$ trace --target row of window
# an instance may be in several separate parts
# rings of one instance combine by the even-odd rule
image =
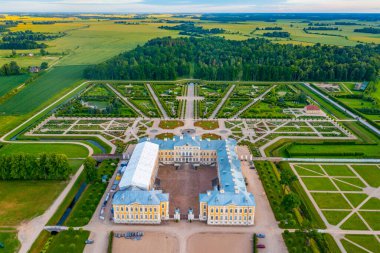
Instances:
[[[127,211],[127,212],[129,211],[134,212],[132,211],[139,212],[137,211],[143,212],[147,212],[148,210],[148,208],[144,207],[146,208],[139,207],[141,208],[134,207],[136,208],[130,207],[132,208],[125,207],[125,209],[122,205],[119,209],[119,206],[116,206],[116,211]],[[155,208],[149,208],[149,212],[152,212],[152,209],[155,213],[157,210],[156,206]],[[162,205],[162,208],[164,208],[164,205]]]
[[[177,152],[165,151],[161,151],[161,155],[180,155],[184,156],[197,155],[209,155],[207,156],[212,155],[216,155],[216,153],[214,152],[198,152],[200,153],[189,151],[190,152],[182,151]]]
[[[117,214],[117,219],[145,219],[153,219],[153,215],[148,215],[150,216],[146,215],[131,215]],[[158,215],[154,215],[154,219],[157,219],[158,217]]]
[[[163,157],[165,158],[160,158],[160,161],[174,161],[174,160],[178,162],[183,161],[192,161],[190,162],[202,161],[206,162],[206,161],[210,162],[208,161],[216,161],[216,158],[199,158],[201,159],[194,157],[183,158],[179,158],[173,159],[175,158],[171,158]]]
[[[235,220],[240,220],[240,221],[242,220],[242,216],[229,216],[229,219],[228,218],[228,216],[220,216],[220,220],[233,220],[237,221]],[[212,221],[214,220],[214,216],[210,216],[210,220]],[[215,220],[219,220],[219,216],[215,216]],[[250,216],[248,216],[248,220],[252,220],[252,217]],[[247,219],[247,218],[245,215],[244,218],[245,222]]]
[[[247,214],[248,210],[247,208],[242,209],[238,209],[237,208],[233,209],[229,209],[229,212],[232,213],[233,213],[234,210],[234,213],[243,213],[243,209],[245,214],[246,212]],[[228,209],[225,209],[221,208],[220,211],[220,213],[228,213]],[[219,208],[215,208],[215,213],[219,213]],[[214,208],[211,208],[210,211],[210,213],[214,213]],[[249,209],[249,213],[252,213],[252,209]]]

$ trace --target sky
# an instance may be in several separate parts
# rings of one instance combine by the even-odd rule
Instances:
[[[291,12],[327,12],[332,13],[336,12],[343,13],[354,13],[358,12],[371,13],[380,13],[380,0],[0,0],[0,12],[112,12],[135,13],[196,13],[219,12],[278,12],[282,13]]]

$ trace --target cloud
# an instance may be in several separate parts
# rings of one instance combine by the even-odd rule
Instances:
[[[379,0],[283,0],[239,0],[234,3],[230,0],[0,0],[0,11],[5,12],[120,12],[131,13],[135,12],[154,13],[167,13],[174,12],[178,13],[201,12],[380,12]]]

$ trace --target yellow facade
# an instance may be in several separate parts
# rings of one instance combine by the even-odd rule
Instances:
[[[114,213],[114,223],[130,223],[134,224],[139,223],[139,224],[144,223],[157,224],[162,222],[160,221],[169,219],[169,202],[162,202],[158,205],[143,205],[136,203],[129,205],[113,205]]]
[[[237,206],[233,205],[221,206],[209,206],[204,202],[200,202],[200,220],[207,220],[207,224],[220,225],[226,225],[230,224],[237,225],[254,225],[255,208],[252,206]]]

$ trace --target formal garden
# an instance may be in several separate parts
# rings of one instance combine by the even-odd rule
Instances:
[[[107,117],[111,116],[116,117],[136,117],[137,115],[135,111],[123,101],[114,93],[104,85],[100,84],[94,84],[87,89],[83,92],[67,102],[62,105],[56,110],[55,114],[58,116],[82,117],[84,116]]]
[[[279,84],[266,95],[263,100],[259,101],[253,105],[240,115],[243,118],[291,118],[295,116],[291,114],[284,112],[284,109],[291,108],[302,108],[308,104],[307,96],[302,92],[298,89],[296,85],[284,84]]]
[[[210,116],[217,106],[221,101],[225,94],[230,88],[232,86],[227,83],[203,83],[196,86],[198,96],[203,98],[204,99],[198,102],[198,114],[200,118],[207,118]]]
[[[148,89],[144,83],[115,83],[111,85],[118,90],[124,97],[128,98],[130,102],[143,112],[143,114],[153,118],[156,118],[161,116],[159,111]]]
[[[218,113],[217,118],[229,118],[233,116],[237,113],[247,105],[255,98],[259,96],[263,93],[268,89],[269,89],[270,85],[264,84],[249,84],[244,83],[240,84],[237,84],[231,94]]]
[[[152,87],[158,98],[161,104],[170,117],[177,118],[181,115],[182,108],[183,104],[183,101],[177,98],[184,95],[186,91],[187,86],[186,85],[178,84],[167,84],[155,83],[157,84],[152,84]]]

